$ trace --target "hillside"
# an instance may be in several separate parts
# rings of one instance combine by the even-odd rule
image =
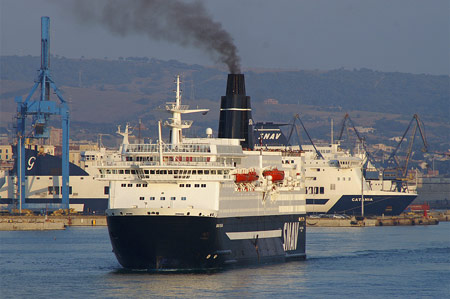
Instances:
[[[251,95],[255,121],[289,122],[295,113],[299,113],[310,132],[316,139],[329,140],[330,120],[334,119],[337,127],[345,112],[349,112],[352,118],[358,125],[375,128],[375,133],[366,135],[368,142],[384,142],[391,145],[389,138],[402,135],[413,114],[418,112],[426,126],[426,131],[429,141],[437,151],[444,151],[450,148],[450,89],[448,76],[441,76],[378,72],[366,69],[352,70],[339,69],[327,71],[271,71],[251,70],[245,71],[247,95]],[[184,103],[209,108],[211,112],[197,119],[190,135],[202,135],[206,127],[217,128],[220,96],[224,95],[226,86],[226,73],[220,70],[196,65],[188,65],[174,60],[164,61],[154,59],[130,57],[117,60],[75,59],[52,56],[51,63],[53,78],[70,104],[71,114],[71,138],[76,139],[88,139],[95,140],[98,133],[114,134],[117,125],[129,122],[135,126],[140,118],[150,130],[143,132],[144,135],[155,136],[153,126],[156,120],[166,117],[157,108],[166,101],[173,100],[173,80],[176,74],[183,74]],[[0,128],[11,130],[15,108],[14,97],[27,94],[32,87],[40,61],[39,57],[0,56]],[[277,99],[278,105],[264,104],[265,99]]]

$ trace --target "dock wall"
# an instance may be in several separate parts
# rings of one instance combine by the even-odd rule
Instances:
[[[68,226],[105,226],[107,225],[105,216],[81,216],[76,215],[72,216],[0,216],[0,231],[21,230],[61,230]]]

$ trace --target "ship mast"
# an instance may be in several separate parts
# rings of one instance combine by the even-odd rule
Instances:
[[[124,152],[123,152],[127,144],[128,146],[129,142],[129,138],[128,138],[131,133],[129,130],[129,124],[127,123],[123,132],[121,132],[121,126],[119,125],[116,133],[122,136],[123,136],[122,144],[120,146],[120,151],[123,155]]]
[[[172,114],[172,116],[169,120],[164,123],[165,126],[169,126],[171,129],[170,134],[171,144],[176,145],[182,142],[182,129],[186,129],[190,128],[193,122],[190,120],[182,121],[181,114],[203,112],[205,115],[210,109],[189,109],[189,105],[181,105],[180,75],[177,75],[175,83],[176,83],[176,91],[175,89],[176,97],[176,101],[166,103],[166,111]]]

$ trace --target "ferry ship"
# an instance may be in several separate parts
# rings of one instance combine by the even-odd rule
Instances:
[[[222,97],[220,113],[219,138],[212,138],[212,129],[207,129],[207,138],[184,138],[181,130],[190,128],[193,122],[180,119],[182,114],[208,111],[201,109],[190,110],[188,106],[181,104],[180,80],[177,76],[176,101],[167,103],[165,109],[172,115],[164,124],[170,128],[170,143],[163,143],[161,135],[161,121],[158,128],[160,138],[156,144],[124,144],[122,150],[122,161],[108,163],[104,162],[99,165],[100,175],[99,179],[109,181],[109,203],[106,211],[108,227],[113,250],[120,264],[127,269],[172,270],[215,269],[229,266],[276,262],[305,258],[305,222],[306,210],[304,180],[304,170],[301,164],[285,164],[282,152],[253,151],[250,97],[246,96],[243,74],[229,74],[228,78],[226,96]]]
[[[26,149],[25,154],[25,201],[24,208],[43,213],[50,212],[59,209],[61,205],[62,197],[61,188],[62,184],[61,169],[61,157],[53,155],[49,152],[45,152],[44,148],[37,145],[30,149]],[[98,172],[96,165],[97,161],[111,161],[120,159],[120,154],[116,151],[112,151],[102,148],[98,150],[85,151],[81,153],[82,167],[69,162],[70,183],[69,190],[69,207],[77,212],[88,214],[104,214],[107,207],[109,188],[108,182],[103,181],[96,179]],[[0,178],[0,206],[3,208],[13,209],[18,207],[18,189],[16,172],[17,168],[15,164],[12,170],[4,173],[2,178]]]
[[[295,152],[304,157],[307,212],[309,214],[337,214],[375,216],[388,215],[394,216],[402,213],[417,196],[414,186],[403,185],[400,189],[395,181],[383,179],[382,174],[363,175],[363,165],[365,161],[364,155],[353,155],[343,149],[336,142],[323,146],[308,145],[296,146],[290,145],[281,128],[284,124],[268,123],[255,123],[255,133],[258,141],[255,147],[269,150]],[[291,165],[299,163],[298,159],[286,156],[282,163]]]

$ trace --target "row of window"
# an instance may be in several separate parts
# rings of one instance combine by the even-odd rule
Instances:
[[[342,181],[346,181],[346,178],[344,177],[342,177]],[[341,178],[339,177],[337,177],[337,179],[339,182]],[[348,177],[348,181],[351,181],[351,177]]]
[[[48,186],[48,194],[51,195],[57,195],[62,194],[62,186]],[[104,189],[104,194],[107,195],[109,194],[109,186],[105,186]],[[69,186],[69,194],[72,194],[72,186]]]
[[[194,187],[197,188],[206,188],[206,184],[194,184]],[[131,183],[125,184],[127,183],[123,183],[122,182],[121,187],[133,187],[133,184]],[[144,184],[139,183],[134,185],[137,187],[148,187],[148,184],[144,183]],[[179,187],[182,188],[187,187],[185,188],[190,188],[191,186],[191,184],[180,184]],[[105,194],[107,194],[106,192]]]
[[[230,172],[227,170],[143,170],[144,175],[145,174],[168,174],[197,175],[217,175],[227,174]],[[115,170],[107,169],[105,174],[136,174],[138,170]],[[103,173],[102,169],[100,172]]]
[[[127,184],[123,183],[122,182],[121,187],[133,187],[133,184],[129,183],[131,184]],[[136,187],[147,187],[148,185],[146,183],[142,184],[138,183],[137,185],[136,183]]]
[[[161,201],[165,201],[166,199],[167,198],[163,196],[161,197],[160,198]],[[154,201],[155,199],[155,197],[149,197],[149,200]],[[176,199],[176,197],[170,197],[170,200],[175,201]],[[186,197],[181,197],[182,202],[183,201],[186,201]],[[145,197],[141,197],[138,199],[142,200],[145,200]]]
[[[202,188],[206,188],[206,184],[194,184],[194,187],[197,188],[201,187]],[[190,188],[191,186],[191,184],[180,184],[179,187],[184,188],[182,187]]]
[[[169,157],[164,157],[163,159],[166,163],[167,161],[171,162],[210,162],[210,157],[193,157],[177,156],[173,157],[171,156]],[[139,156],[135,157],[131,156],[127,156],[125,161],[159,161],[159,157],[145,157]]]
[[[306,187],[306,194],[324,194],[324,187]]]

